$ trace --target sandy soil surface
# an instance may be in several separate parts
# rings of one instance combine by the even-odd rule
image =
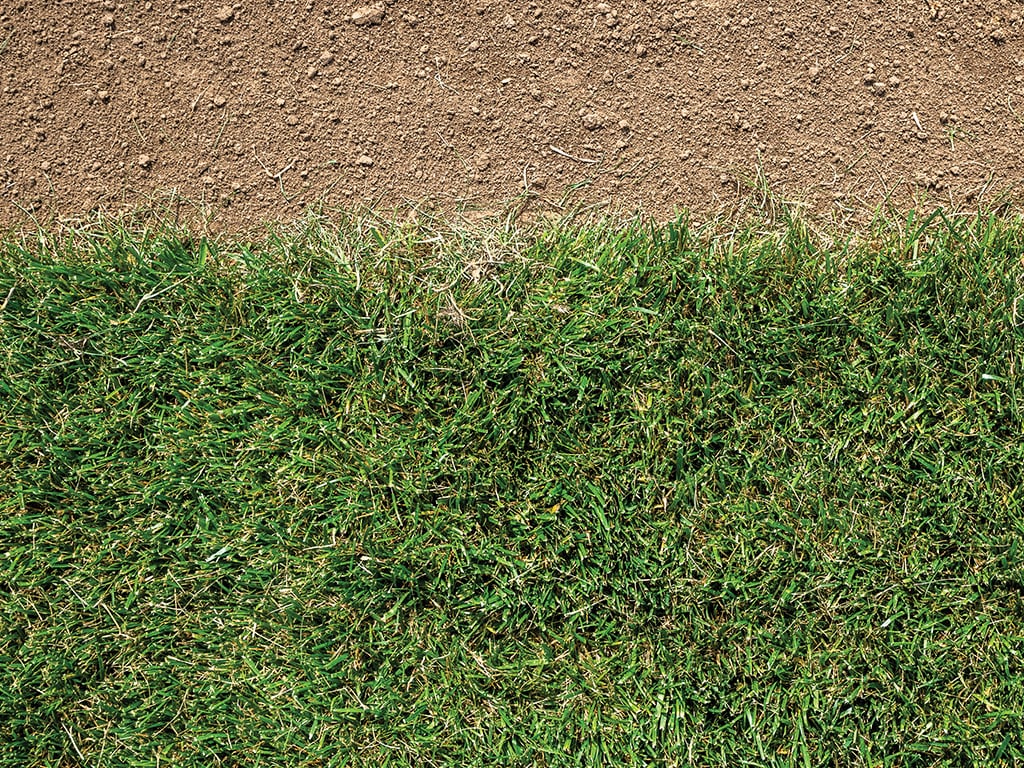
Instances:
[[[243,0],[230,5],[202,0],[65,2],[15,0],[0,3],[0,223],[142,206],[186,216],[200,213],[221,229],[296,216],[309,205],[352,206],[429,200],[438,207],[486,209],[517,198],[557,210],[567,196],[666,215],[679,205],[710,213],[761,184],[827,212],[863,209],[884,201],[970,204],[1024,191],[1024,5],[1018,0],[957,3],[938,0],[783,2],[552,2],[390,0],[375,4]]]

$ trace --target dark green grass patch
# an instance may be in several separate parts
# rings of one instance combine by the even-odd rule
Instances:
[[[247,244],[107,227],[2,244],[0,275],[0,765],[764,765],[959,765],[1021,760],[1024,701],[1024,442],[1020,367],[1024,361],[1024,228],[1018,220],[937,215],[829,238],[798,221],[728,230],[638,223],[551,226],[529,232],[349,221]]]

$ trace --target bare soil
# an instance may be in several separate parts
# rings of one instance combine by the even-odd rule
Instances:
[[[394,206],[413,199],[444,208],[490,208],[515,199],[556,209],[571,197],[668,216],[680,205],[701,213],[719,210],[758,187],[799,199],[818,210],[843,212],[924,198],[930,204],[1014,201],[1024,182],[1024,5],[1019,1],[953,3],[938,0],[768,3],[727,0],[610,2],[388,0],[380,4],[262,1],[51,2],[15,0],[0,3],[0,223],[147,207],[185,217],[199,212],[216,227],[229,229],[296,216],[309,206]]]

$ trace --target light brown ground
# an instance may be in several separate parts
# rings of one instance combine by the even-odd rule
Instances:
[[[821,211],[872,208],[890,195],[901,205],[922,194],[930,204],[991,202],[1000,191],[1024,190],[1024,7],[1021,2],[886,1],[816,2],[553,2],[391,0],[377,4],[240,0],[232,5],[202,0],[1,1],[0,12],[0,223],[24,223],[27,210],[42,218],[146,205],[188,217],[202,212],[219,230],[292,217],[320,199],[333,207],[429,199],[443,208],[492,207],[528,191],[535,207],[557,207],[565,193],[666,216],[679,204],[707,213],[749,192],[745,184],[760,179],[778,193],[804,199]]]

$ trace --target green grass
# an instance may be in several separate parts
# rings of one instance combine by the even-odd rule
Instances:
[[[191,239],[180,233],[105,225],[3,241],[0,259],[0,567],[0,765],[733,766],[923,766],[1024,761],[1024,438],[1021,395],[1024,329],[1024,222],[999,215],[908,217],[830,236],[799,220],[713,225],[571,222],[526,229],[488,225],[396,224],[365,217],[308,226],[253,242]]]

